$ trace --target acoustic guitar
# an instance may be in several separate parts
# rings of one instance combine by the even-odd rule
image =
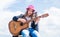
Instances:
[[[20,21],[13,21],[13,20],[9,22],[9,30],[13,36],[19,35],[19,33],[20,31],[29,27],[29,22],[33,21],[31,20],[36,20],[38,18],[43,18],[49,16],[47,12],[46,14],[44,14],[35,18],[32,19],[24,23],[23,23]]]

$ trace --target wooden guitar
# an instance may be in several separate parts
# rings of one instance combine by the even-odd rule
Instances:
[[[35,18],[32,19],[24,23],[21,23],[21,21],[13,21],[13,20],[9,22],[9,30],[11,33],[11,34],[15,36],[19,34],[20,31],[29,27],[29,22],[33,21],[31,20],[36,20],[38,18],[43,18],[49,16],[47,12],[46,14],[44,14]]]

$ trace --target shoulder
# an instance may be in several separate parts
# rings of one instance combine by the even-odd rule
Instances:
[[[24,17],[24,14],[20,14],[20,15],[17,16],[19,17]]]
[[[24,14],[19,14],[21,15],[15,16],[14,15],[13,20],[16,21],[17,21],[18,18],[23,18]]]

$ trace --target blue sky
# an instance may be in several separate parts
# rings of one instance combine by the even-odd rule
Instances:
[[[32,5],[36,8],[34,9],[38,12],[38,16],[39,15],[46,13],[49,13],[49,17],[45,18],[41,18],[40,22],[39,23],[39,30],[41,37],[60,37],[60,0],[0,0],[0,18],[1,16],[0,21],[0,37],[11,37],[12,36],[9,31],[8,26],[9,21],[12,20],[12,17],[18,15],[22,13],[25,13],[26,9],[28,6],[28,5]]]

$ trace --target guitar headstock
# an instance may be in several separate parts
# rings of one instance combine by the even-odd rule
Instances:
[[[41,14],[41,18],[43,18],[49,16],[49,15],[50,14],[46,13],[42,15]]]

